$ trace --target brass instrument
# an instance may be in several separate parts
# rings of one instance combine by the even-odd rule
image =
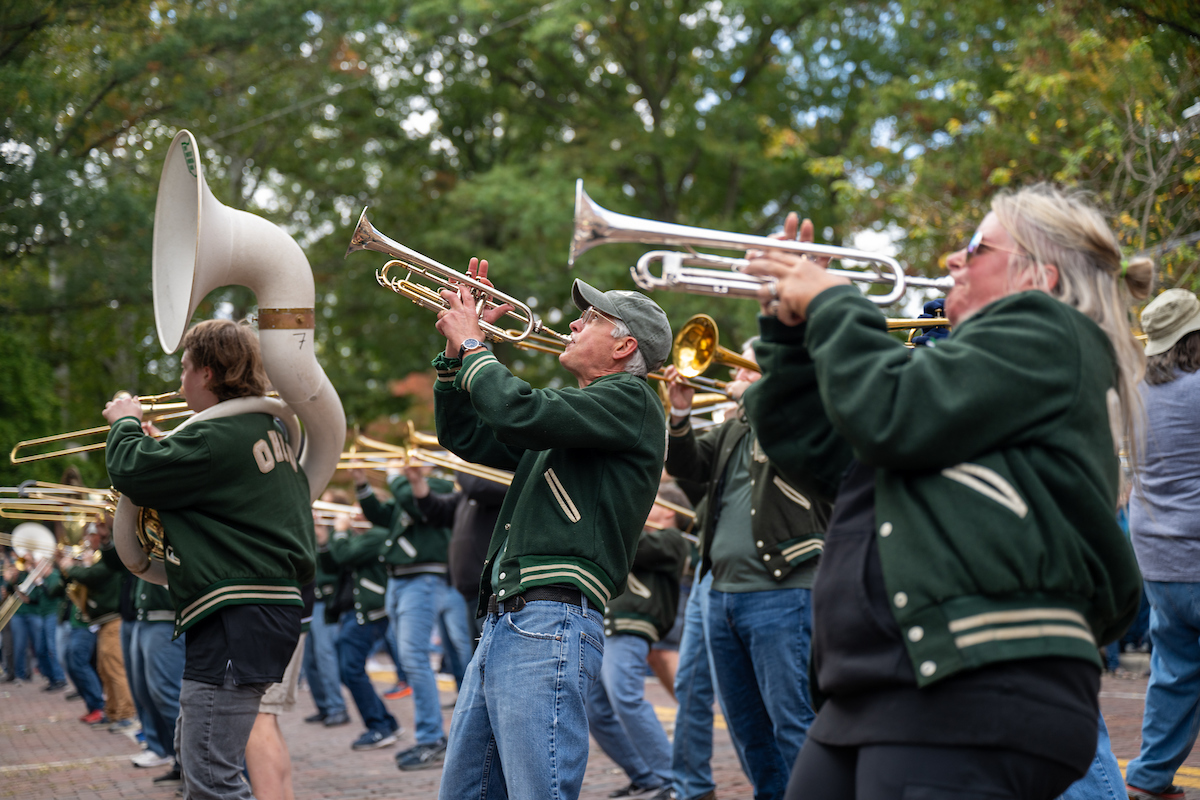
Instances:
[[[48,528],[35,522],[25,522],[15,528],[9,540],[10,545],[21,561],[36,560],[37,562],[14,592],[0,604],[0,631],[6,626],[30,592],[44,576],[50,572],[54,565],[53,555],[57,549],[57,543],[54,536]],[[36,559],[32,557],[36,555],[41,555]],[[20,569],[24,570],[25,563]]]
[[[429,310],[439,311],[448,308],[448,303],[438,294],[441,289],[456,291],[463,285],[470,287],[477,316],[481,316],[485,310],[497,308],[505,303],[514,307],[506,315],[517,320],[523,327],[514,336],[504,329],[480,319],[480,327],[488,338],[497,341],[516,342],[535,334],[553,338],[565,343],[570,337],[547,328],[527,304],[466,274],[456,271],[413,250],[378,232],[367,219],[364,208],[345,255],[364,249],[376,251],[392,257],[375,275],[379,284],[407,297],[415,303]],[[398,265],[407,271],[406,277],[402,279],[388,277],[388,270]],[[413,281],[415,275],[432,282],[436,288],[431,288]]]
[[[362,468],[381,468],[383,464],[361,459],[385,456],[392,458],[386,466],[406,467],[418,462],[468,474],[510,487],[514,473],[505,470],[467,462],[455,455],[428,449],[432,447],[442,447],[435,436],[417,431],[410,419],[404,446],[393,445],[359,434],[354,442],[373,449],[365,453],[356,449],[343,453],[343,464],[356,462],[365,466],[339,466],[339,469]],[[656,504],[664,506],[694,519],[694,512],[665,500],[655,500]],[[313,507],[318,508],[319,500]]]
[[[646,290],[662,289],[709,295],[758,298],[761,287],[777,281],[741,272],[749,261],[695,252],[694,246],[731,250],[783,250],[813,257],[865,262],[886,267],[890,273],[832,269],[828,272],[859,282],[892,285],[891,291],[881,295],[866,295],[876,305],[889,305],[902,297],[909,286],[930,287],[946,291],[954,285],[951,277],[925,278],[907,276],[897,259],[856,249],[721,231],[643,219],[613,212],[598,206],[584,191],[581,179],[576,186],[575,227],[567,262],[571,265],[580,254],[597,245],[613,243],[633,243],[687,248],[685,252],[659,250],[645,253],[631,270],[635,284]],[[661,276],[655,276],[650,269],[656,264],[661,264]]]
[[[106,446],[106,441],[102,440],[98,442],[60,448],[60,449],[18,456],[19,451],[48,444],[97,436],[106,436],[111,426],[106,425],[67,432],[18,442],[10,453],[10,463],[15,464],[43,460],[102,449]],[[193,413],[183,401],[175,402],[180,396],[178,392],[170,392],[162,394],[140,397],[145,421],[157,422],[189,416]]]
[[[43,522],[59,521],[84,523],[101,521],[114,512],[118,497],[114,491],[42,482],[31,481],[16,487],[0,487],[0,518],[33,520]]]
[[[707,314],[697,314],[690,318],[681,328],[674,340],[672,355],[673,364],[681,375],[691,378],[701,375],[714,363],[734,368],[741,368],[757,373],[761,371],[756,363],[719,344],[719,332],[715,320]]]

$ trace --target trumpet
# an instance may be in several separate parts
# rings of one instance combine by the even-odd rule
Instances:
[[[448,267],[413,250],[378,232],[367,220],[364,208],[345,255],[365,249],[383,253],[392,257],[375,275],[379,284],[407,297],[415,303],[429,310],[439,311],[450,307],[439,293],[442,288],[456,291],[461,284],[470,287],[477,316],[482,316],[483,312],[509,303],[513,308],[506,313],[524,326],[513,334],[509,331],[480,319],[480,326],[487,337],[495,341],[517,342],[535,334],[553,338],[565,343],[570,337],[547,328],[527,304],[476,279]],[[403,268],[408,272],[404,279],[388,277],[389,270],[398,266]],[[414,282],[413,275],[422,277],[435,285],[436,289]]]
[[[572,265],[580,254],[597,245],[613,243],[631,243],[685,247],[687,252],[656,250],[645,253],[630,270],[635,283],[645,290],[663,289],[698,294],[757,298],[760,288],[777,280],[742,273],[749,260],[697,253],[694,246],[733,250],[783,250],[821,258],[866,262],[888,268],[888,273],[833,269],[828,272],[859,282],[893,285],[887,294],[867,295],[870,301],[881,306],[889,305],[902,297],[909,286],[934,288],[946,291],[954,285],[951,277],[925,278],[907,276],[899,262],[891,257],[857,249],[728,232],[643,219],[613,212],[599,206],[588,196],[580,179],[576,185],[575,228],[567,262]],[[656,263],[662,266],[658,277],[651,270]]]
[[[44,445],[107,434],[112,425],[105,425],[96,427],[67,432],[18,442],[10,451],[10,463],[15,464],[43,460],[102,449],[106,446],[106,440],[25,455],[17,455],[20,451],[38,447]],[[156,422],[190,416],[194,413],[188,408],[186,402],[179,400],[181,396],[177,391],[141,397],[143,414],[146,421]],[[114,399],[129,393],[119,391]]]

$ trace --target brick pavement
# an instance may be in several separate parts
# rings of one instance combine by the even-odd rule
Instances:
[[[163,768],[148,770],[133,767],[128,758],[138,751],[138,744],[123,735],[90,729],[76,720],[84,712],[80,702],[66,702],[62,692],[50,694],[40,691],[40,684],[0,684],[0,798],[104,800],[141,799],[174,800],[174,788],[153,788],[151,781]],[[393,753],[412,744],[412,698],[385,702],[407,730],[396,747],[356,754],[348,748],[361,729],[356,717],[351,725],[330,729],[302,722],[313,709],[310,697],[302,691],[296,711],[280,719],[291,752],[297,798],[435,798],[440,770],[403,774],[394,767]],[[1146,679],[1136,673],[1124,678],[1104,677],[1101,701],[1120,763],[1135,755],[1140,742],[1140,724]],[[737,763],[723,723],[715,733],[714,769],[721,799],[751,798],[751,790]],[[582,796],[586,800],[597,800],[625,784],[625,778],[597,748],[592,749]],[[1200,800],[1200,750],[1194,750],[1176,781],[1187,788],[1187,800]],[[669,726],[675,710],[664,690],[653,679],[647,681],[647,694]],[[453,700],[453,683],[442,681],[444,702]],[[376,685],[386,687],[386,679]]]

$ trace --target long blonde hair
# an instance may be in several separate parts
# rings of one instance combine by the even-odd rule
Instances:
[[[1134,301],[1145,300],[1151,290],[1154,274],[1154,261],[1141,257],[1124,261],[1117,238],[1102,214],[1079,192],[1067,193],[1044,182],[1013,192],[1003,192],[994,197],[991,208],[1002,226],[1024,253],[1009,261],[1014,273],[1034,268],[1040,286],[1047,286],[1045,264],[1057,266],[1058,282],[1048,293],[1092,319],[1104,331],[1112,345],[1117,364],[1115,409],[1110,401],[1110,412],[1115,446],[1124,445],[1131,465],[1138,465],[1146,426],[1144,405],[1137,386],[1144,376],[1146,362],[1143,349],[1133,335],[1129,310]]]

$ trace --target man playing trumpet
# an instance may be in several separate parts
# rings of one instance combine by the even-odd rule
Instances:
[[[641,530],[657,492],[665,451],[665,422],[661,403],[644,376],[665,361],[672,340],[665,312],[641,293],[623,291],[601,292],[576,279],[571,296],[583,315],[571,324],[572,335],[559,361],[577,379],[578,388],[535,389],[515,376],[481,345],[482,335],[473,300],[465,287],[441,292],[449,307],[439,313],[437,328],[447,339],[447,349],[433,361],[439,375],[434,394],[437,428],[441,444],[470,462],[516,471],[492,536],[481,580],[477,615],[486,617],[481,638],[462,686],[451,726],[440,797],[575,798],[579,793],[589,750],[585,699],[602,666],[604,606],[624,589]],[[468,274],[486,281],[487,264],[472,258]],[[484,320],[492,323],[508,306],[485,311]]]

